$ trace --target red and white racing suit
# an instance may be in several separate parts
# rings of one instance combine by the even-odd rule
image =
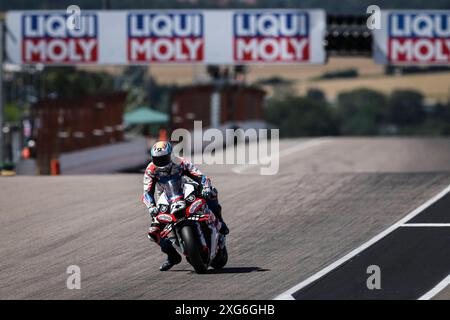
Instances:
[[[206,199],[208,206],[214,213],[218,212],[218,216],[222,214],[218,211],[220,207],[217,200],[217,190],[212,187],[210,179],[205,175],[188,160],[180,157],[176,157],[172,160],[172,164],[169,172],[160,171],[158,167],[151,162],[147,167],[144,174],[144,190],[142,198],[142,202],[146,205],[150,213],[156,204],[155,195],[156,191],[160,192],[162,188],[157,188],[159,182],[163,183],[168,180],[181,177],[186,176],[200,184],[205,188],[211,188],[212,192],[212,196],[210,199]],[[161,230],[161,225],[154,216],[151,216],[152,222],[148,235],[150,239],[159,244],[160,240],[159,234]]]

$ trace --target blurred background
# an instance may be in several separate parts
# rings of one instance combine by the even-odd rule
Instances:
[[[245,8],[319,8],[325,10],[327,23],[324,44],[326,52],[326,63],[322,65],[291,64],[287,65],[221,65],[163,64],[116,66],[49,66],[41,64],[23,65],[8,63],[8,56],[3,66],[3,96],[4,101],[2,174],[64,174],[138,172],[149,159],[145,151],[154,140],[169,138],[171,130],[178,128],[192,129],[194,120],[203,120],[204,127],[239,128],[279,128],[282,138],[320,136],[450,136],[450,65],[410,65],[376,64],[372,56],[372,35],[366,24],[367,17],[366,10],[372,1],[338,1],[313,0],[307,1],[232,0],[171,0],[157,1],[121,0],[86,1],[78,0],[77,5],[84,9],[88,9]],[[4,19],[6,10],[54,9],[65,10],[73,1],[49,1],[17,1],[0,3],[0,19]],[[376,1],[382,9],[449,9],[450,2],[441,0],[419,1]],[[219,99],[222,112],[219,118],[211,120],[213,96]]]

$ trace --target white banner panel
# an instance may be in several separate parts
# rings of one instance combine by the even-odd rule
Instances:
[[[323,41],[325,28],[325,13],[322,11],[295,11],[281,10],[265,11],[250,10],[252,11],[235,11],[232,13],[233,25],[233,61],[239,63],[297,63],[301,62],[312,63],[323,63],[325,59],[325,54],[322,41]]]
[[[418,10],[394,11],[382,11],[381,18],[381,29],[373,31],[374,58],[376,62],[387,64],[412,65],[416,64],[421,65],[429,64],[448,65],[450,62],[450,11],[438,10],[428,11]]]
[[[141,64],[164,63],[203,63],[207,64],[262,63],[325,63],[325,53],[323,42],[326,21],[324,10],[274,10],[180,10],[104,11],[82,11],[78,30],[71,30],[67,26],[68,15],[61,11],[13,11],[7,13],[6,20],[8,29],[7,42],[7,56],[10,62],[20,64]]]

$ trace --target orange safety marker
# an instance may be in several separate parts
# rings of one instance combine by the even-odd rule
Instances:
[[[157,140],[162,141],[168,141],[167,138],[167,130],[165,128],[161,128],[159,131],[159,139]]]
[[[28,147],[24,147],[22,151],[22,158],[25,159],[29,159],[30,157],[30,149]]]
[[[60,175],[60,164],[58,159],[51,159],[50,164],[50,172],[52,176]]]

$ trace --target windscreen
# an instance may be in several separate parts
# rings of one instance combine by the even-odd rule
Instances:
[[[163,183],[160,182],[161,187],[162,187],[167,198],[169,202],[170,203],[174,201],[179,200],[183,195],[182,183],[181,179],[177,178],[179,179],[171,179]]]

